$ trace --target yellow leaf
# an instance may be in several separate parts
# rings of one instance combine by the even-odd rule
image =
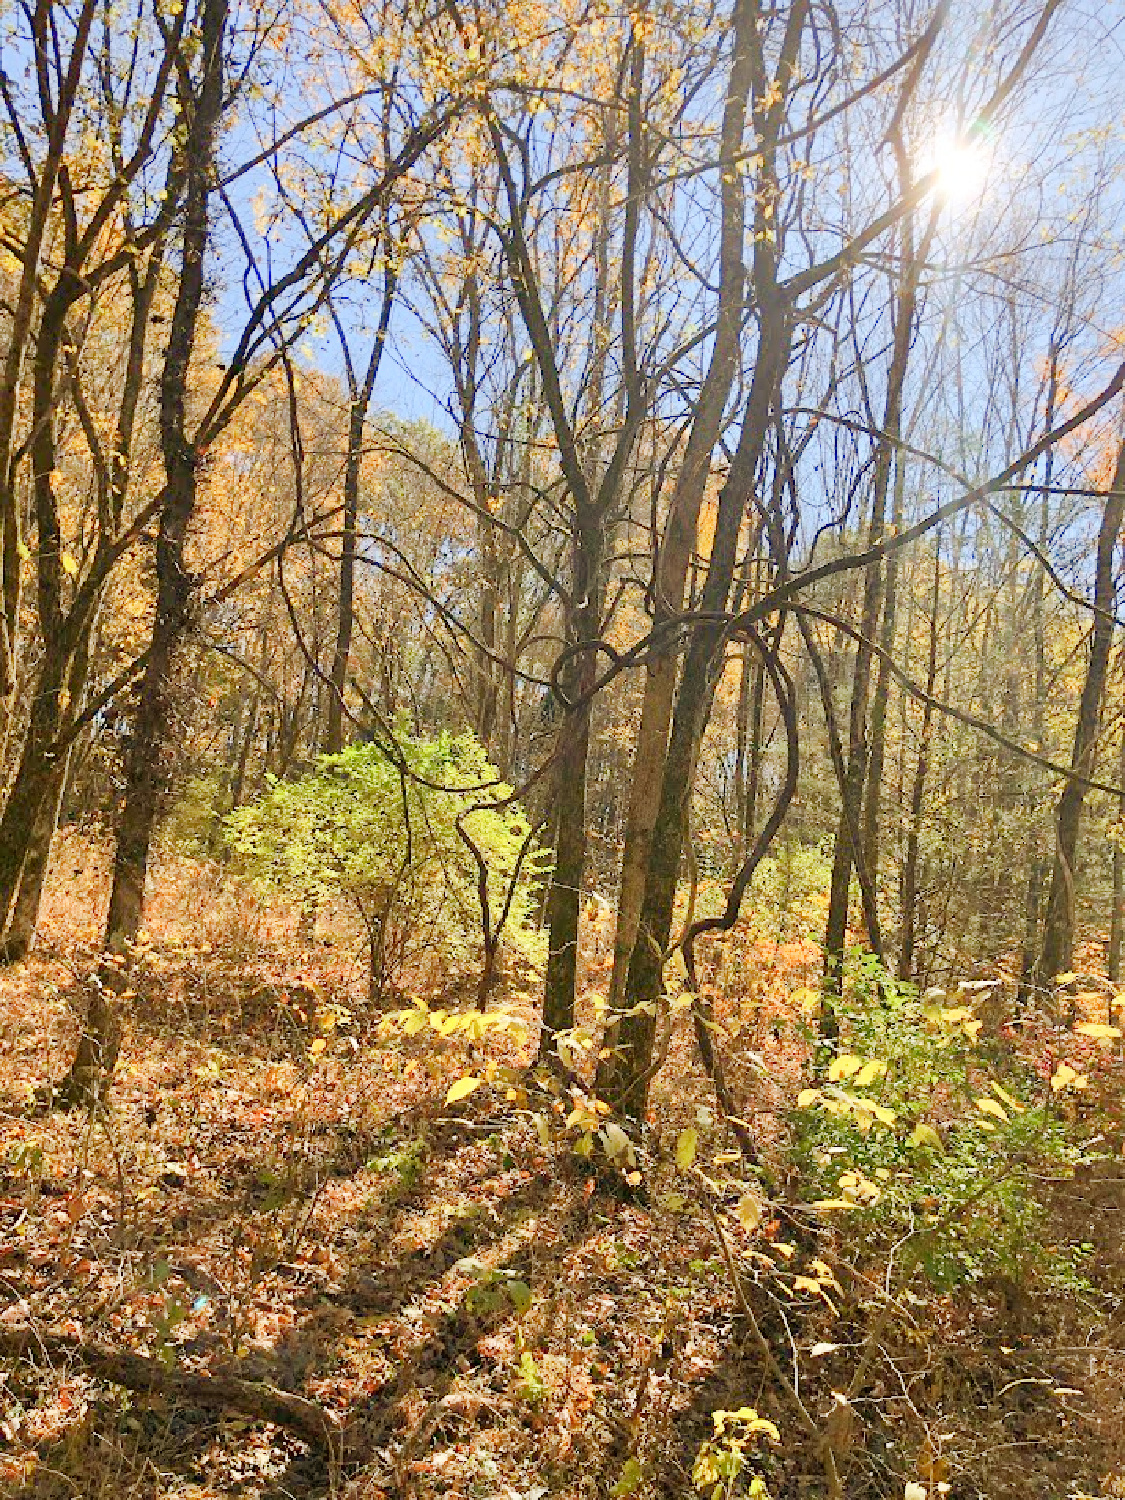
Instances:
[[[828,1072],[829,1079],[833,1081],[839,1081],[849,1078],[863,1067],[864,1063],[862,1058],[853,1054],[843,1054],[835,1059],[830,1066]]]
[[[840,1285],[831,1267],[822,1259],[817,1258],[811,1261],[811,1268],[816,1274],[819,1281],[822,1285],[830,1285],[842,1293],[843,1289]]]
[[[1002,1087],[999,1083],[994,1080],[991,1083],[992,1089],[1003,1102],[1018,1113],[1024,1111],[1025,1107],[1022,1103],[1006,1091]]]
[[[1076,1025],[1074,1029],[1077,1033],[1097,1039],[1115,1039],[1121,1037],[1122,1032],[1120,1027],[1101,1023],[1083,1022]]]
[[[818,1101],[821,1096],[820,1091],[815,1088],[808,1088],[799,1093],[797,1099],[797,1104],[798,1108],[807,1108]]]
[[[623,1158],[631,1167],[634,1157],[632,1143],[626,1131],[614,1121],[607,1121],[601,1131],[601,1136],[607,1155],[612,1159]]]
[[[815,1210],[827,1211],[832,1210],[853,1210],[860,1206],[856,1201],[837,1199],[823,1199],[814,1201],[810,1206]]]
[[[857,1087],[868,1087],[887,1072],[887,1063],[879,1059],[872,1059],[866,1063],[856,1076],[854,1082]]]
[[[61,565],[65,573],[70,577],[76,577],[79,570],[78,564],[74,557],[68,552],[65,551],[61,553],[60,560]]]
[[[773,1441],[780,1442],[780,1432],[776,1425],[767,1419],[756,1416],[747,1423],[747,1429],[751,1434],[763,1433]]]
[[[310,1053],[315,1056],[323,1052],[326,1048],[327,1044],[324,1038],[317,1038],[310,1044]]]
[[[680,1132],[676,1142],[675,1155],[677,1165],[683,1169],[689,1168],[695,1159],[698,1141],[698,1133],[694,1128],[690,1127]]]
[[[761,1207],[757,1199],[751,1194],[744,1194],[735,1209],[735,1215],[747,1233],[752,1233],[758,1226],[761,1220]]]
[[[981,1112],[991,1115],[1005,1123],[1008,1119],[1008,1115],[1002,1106],[994,1099],[984,1097],[974,1100],[977,1107]]]
[[[1051,1079],[1051,1087],[1053,1092],[1059,1092],[1071,1086],[1077,1090],[1085,1088],[1088,1083],[1088,1078],[1084,1075],[1079,1073],[1070,1065],[1064,1062],[1059,1065]]]
[[[457,1080],[448,1090],[445,1100],[445,1104],[451,1104],[465,1098],[476,1090],[480,1086],[482,1081],[479,1077],[471,1076],[466,1076]]]
[[[915,1147],[923,1147],[940,1151],[944,1149],[940,1135],[934,1128],[923,1122],[919,1122],[908,1138],[908,1144]]]

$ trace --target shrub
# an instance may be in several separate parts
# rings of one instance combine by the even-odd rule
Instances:
[[[531,885],[541,870],[543,855],[529,844],[530,824],[515,803],[503,805],[511,793],[489,763],[482,747],[470,736],[443,736],[433,739],[400,737],[398,744],[406,768],[405,775],[377,745],[363,744],[320,759],[313,770],[293,781],[273,780],[259,802],[235,810],[226,819],[227,840],[234,856],[256,883],[311,903],[339,897],[351,904],[366,930],[372,995],[378,995],[414,953],[427,950],[449,965],[470,963],[483,947],[476,861],[458,830],[458,821],[480,852],[488,869],[487,892],[493,929],[514,885],[504,931],[508,941],[532,955],[537,945],[532,926]]]
[[[911,1238],[920,1266],[938,1288],[975,1280],[1022,1281],[1038,1275],[1050,1284],[1076,1286],[1079,1254],[1046,1244],[1046,1207],[1032,1185],[1045,1164],[1065,1169],[1081,1156],[1057,1110],[1057,1091],[1068,1086],[1062,1074],[1049,1084],[1012,1056],[1002,1056],[979,1036],[981,1024],[964,998],[933,992],[925,997],[889,976],[869,955],[851,956],[846,999],[837,1009],[841,1030],[840,1052],[816,1086],[802,1092],[794,1115],[805,1193],[827,1212],[839,1211],[868,1234],[882,1230],[891,1239]]]

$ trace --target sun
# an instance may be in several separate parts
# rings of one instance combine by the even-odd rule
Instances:
[[[934,192],[941,201],[956,207],[962,207],[977,201],[985,190],[993,163],[993,153],[987,140],[949,134],[936,139],[922,166],[925,172],[935,174]]]

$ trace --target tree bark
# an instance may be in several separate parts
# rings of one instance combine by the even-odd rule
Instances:
[[[333,312],[346,366],[350,398],[337,607],[337,626],[328,699],[326,749],[329,754],[338,754],[344,747],[343,727],[346,685],[354,624],[354,589],[359,500],[365,430],[373,393],[390,325],[397,280],[397,270],[389,238],[389,225],[385,214],[383,228],[384,250],[384,286],[380,319],[362,383],[358,383],[343,326]]]
[[[227,0],[204,0],[201,29],[202,75],[184,150],[185,189],[181,271],[161,381],[160,424],[165,480],[156,551],[157,596],[155,621],[127,759],[125,797],[116,842],[113,881],[103,946],[111,959],[101,966],[76,1056],[61,1092],[65,1099],[90,1103],[104,1096],[111,1080],[121,1041],[120,991],[124,988],[124,957],[140,930],[151,838],[166,785],[174,664],[190,621],[195,582],[185,567],[185,544],[195,508],[201,455],[186,432],[187,383],[204,291],[204,260],[209,238],[209,203],[213,185],[217,127],[223,104],[223,51],[227,19]]]
[[[842,808],[836,833],[825,939],[824,983],[829,1002],[841,996],[852,870],[862,863],[877,899],[877,873],[871,858],[872,849],[855,847],[868,826],[873,832],[877,823],[878,785],[869,786],[869,704],[874,645],[884,607],[886,575],[881,561],[865,569],[859,641],[856,648],[849,716],[846,774],[841,789]],[[868,544],[874,546],[883,538],[891,475],[902,422],[903,394],[915,323],[919,271],[908,214],[903,222],[904,278],[894,303],[894,332],[882,428],[876,452]],[[903,192],[909,190],[909,170],[899,141],[899,155]],[[882,752],[882,731],[886,698],[878,700],[880,779]]]
[[[655,626],[681,611],[712,459],[736,375],[743,311],[746,204],[742,172],[723,173],[721,200],[719,288],[715,340],[671,501],[663,538],[654,564],[653,597]],[[633,761],[618,900],[610,1004],[615,1007],[623,994],[628,963],[636,941],[652,838],[659,810],[662,778],[675,694],[677,654],[675,641],[653,652],[646,667],[644,692]],[[755,66],[757,6],[740,0],[732,14],[732,54],[719,151],[723,160],[736,160],[742,149],[750,90]]]
[[[1125,837],[1125,722],[1122,722],[1118,769],[1118,783],[1123,789],[1118,799],[1116,825],[1113,836],[1111,925],[1107,956],[1107,972],[1109,979],[1116,984],[1120,980],[1123,939],[1125,928],[1125,849],[1122,842]]]
[[[897,970],[899,979],[908,981],[914,978],[917,941],[920,834],[933,731],[933,698],[936,690],[939,639],[938,620],[940,597],[940,546],[935,548],[934,577],[930,622],[925,701],[909,805],[906,843],[901,886],[901,932]]]
[[[693,784],[698,750],[722,660],[727,628],[722,622],[708,622],[696,626],[685,660],[662,774],[660,803],[651,841],[637,937],[629,963],[622,1007],[611,1017],[597,1077],[597,1093],[631,1119],[642,1121],[647,1105],[649,1070],[655,1036],[657,1004],[663,989],[663,969],[670,933],[684,837],[686,812]],[[786,305],[778,295],[762,308],[758,355],[737,451],[720,499],[701,611],[706,617],[724,612],[734,579],[738,539],[746,506],[757,478],[766,435],[789,352],[791,329]]]
[[[1071,759],[1074,776],[1067,781],[1058,801],[1056,824],[1056,846],[1038,972],[1039,984],[1050,985],[1058,974],[1071,967],[1075,917],[1075,868],[1079,834],[1086,789],[1081,778],[1091,775],[1096,754],[1099,719],[1113,640],[1115,595],[1114,556],[1125,513],[1125,442],[1118,451],[1111,488],[1106,498],[1098,539],[1094,599],[1095,612],[1086,677],[1081,696]]]
[[[18,891],[0,953],[0,958],[9,962],[21,959],[29,952],[34,942],[52,845],[69,783],[76,750],[73,744],[63,754],[52,759],[50,781],[44,794],[22,865]],[[71,663],[67,686],[67,697],[74,712],[80,711],[88,678],[93,620],[85,630]]]
[[[0,1329],[0,1355],[10,1359],[34,1359],[41,1356],[52,1365],[76,1364],[96,1378],[143,1394],[160,1395],[210,1410],[232,1409],[247,1417],[286,1428],[318,1448],[336,1449],[342,1440],[339,1426],[334,1417],[318,1404],[293,1393],[225,1371],[210,1373],[185,1370],[158,1359],[48,1330],[15,1327]]]

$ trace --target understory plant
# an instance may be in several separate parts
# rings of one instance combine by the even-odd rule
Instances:
[[[506,941],[533,957],[537,949],[531,888],[543,865],[528,820],[472,735],[398,736],[394,759],[376,744],[356,744],[335,755],[321,757],[311,771],[294,780],[272,779],[258,802],[235,810],[225,821],[227,840],[237,864],[258,884],[313,905],[328,899],[342,899],[353,907],[366,933],[371,996],[378,997],[411,959],[424,952],[448,969],[471,964],[485,945],[482,907],[487,905],[488,937],[494,939],[502,919]],[[482,901],[481,864],[488,871]]]
[[[1025,1284],[1036,1277],[1054,1286],[1079,1284],[1080,1248],[1069,1252],[1047,1243],[1045,1203],[1033,1180],[1044,1172],[1067,1172],[1082,1156],[1081,1143],[1062,1112],[1063,1097],[1085,1086],[1082,1074],[1064,1063],[1046,1080],[998,1039],[985,1035],[973,1002],[988,987],[968,984],[952,995],[934,989],[923,995],[889,975],[868,955],[852,957],[844,1001],[836,1007],[840,1026],[839,1050],[797,1100],[793,1120],[804,1197],[823,1215],[844,1215],[865,1237],[908,1245],[908,1259],[940,1289],[979,1280]]]

